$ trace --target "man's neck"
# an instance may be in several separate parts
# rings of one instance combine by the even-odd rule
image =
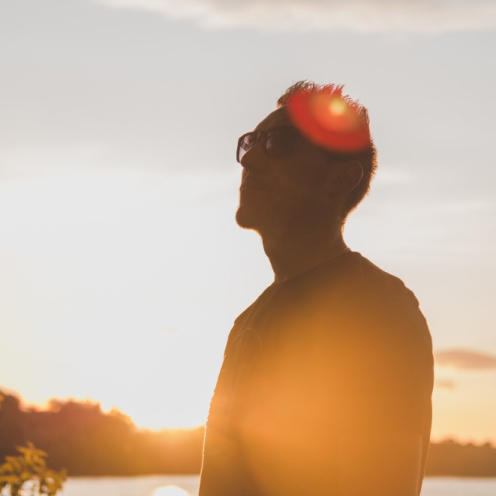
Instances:
[[[282,233],[261,233],[264,250],[270,261],[274,274],[276,283],[283,282],[291,278],[338,256],[348,249],[343,239],[341,226],[334,226],[334,228],[327,228],[323,230],[280,232]]]

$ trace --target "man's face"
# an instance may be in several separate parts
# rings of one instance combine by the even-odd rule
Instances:
[[[291,152],[280,157],[268,155],[261,143],[257,143],[242,158],[243,171],[240,192],[240,202],[236,217],[237,223],[242,227],[256,230],[260,233],[267,232],[279,232],[312,224],[319,221],[326,209],[328,193],[325,188],[326,174],[332,166],[322,150],[310,143],[301,136],[297,136],[291,147]],[[292,125],[286,110],[283,106],[271,113],[256,127],[255,131],[268,130],[281,126]]]

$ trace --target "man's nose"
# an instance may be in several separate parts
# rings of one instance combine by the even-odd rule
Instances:
[[[249,170],[264,170],[264,164],[267,158],[261,143],[257,143],[247,151],[244,155],[241,160],[241,164],[244,169]]]

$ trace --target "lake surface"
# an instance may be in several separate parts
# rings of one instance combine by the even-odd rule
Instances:
[[[62,496],[198,496],[199,476],[146,476],[144,477],[106,477],[68,478]],[[426,478],[423,485],[422,496],[496,496],[496,478],[487,479],[469,478],[450,478],[441,477],[437,478]]]

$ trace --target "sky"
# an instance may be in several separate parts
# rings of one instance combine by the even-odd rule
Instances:
[[[349,246],[404,281],[417,295],[432,332],[436,362],[433,437],[496,442],[496,278],[495,171],[496,1],[440,0],[407,1],[377,0],[240,0],[0,0],[0,388],[20,394],[28,404],[42,405],[50,398],[90,399],[125,412],[141,427],[156,428],[203,425],[229,331],[235,318],[274,278],[256,233],[240,230],[234,221],[241,170],[235,159],[236,140],[274,109],[277,99],[290,84],[302,79],[345,84],[345,91],[369,108],[371,129],[379,154],[379,169],[370,194],[348,221],[344,236]]]

